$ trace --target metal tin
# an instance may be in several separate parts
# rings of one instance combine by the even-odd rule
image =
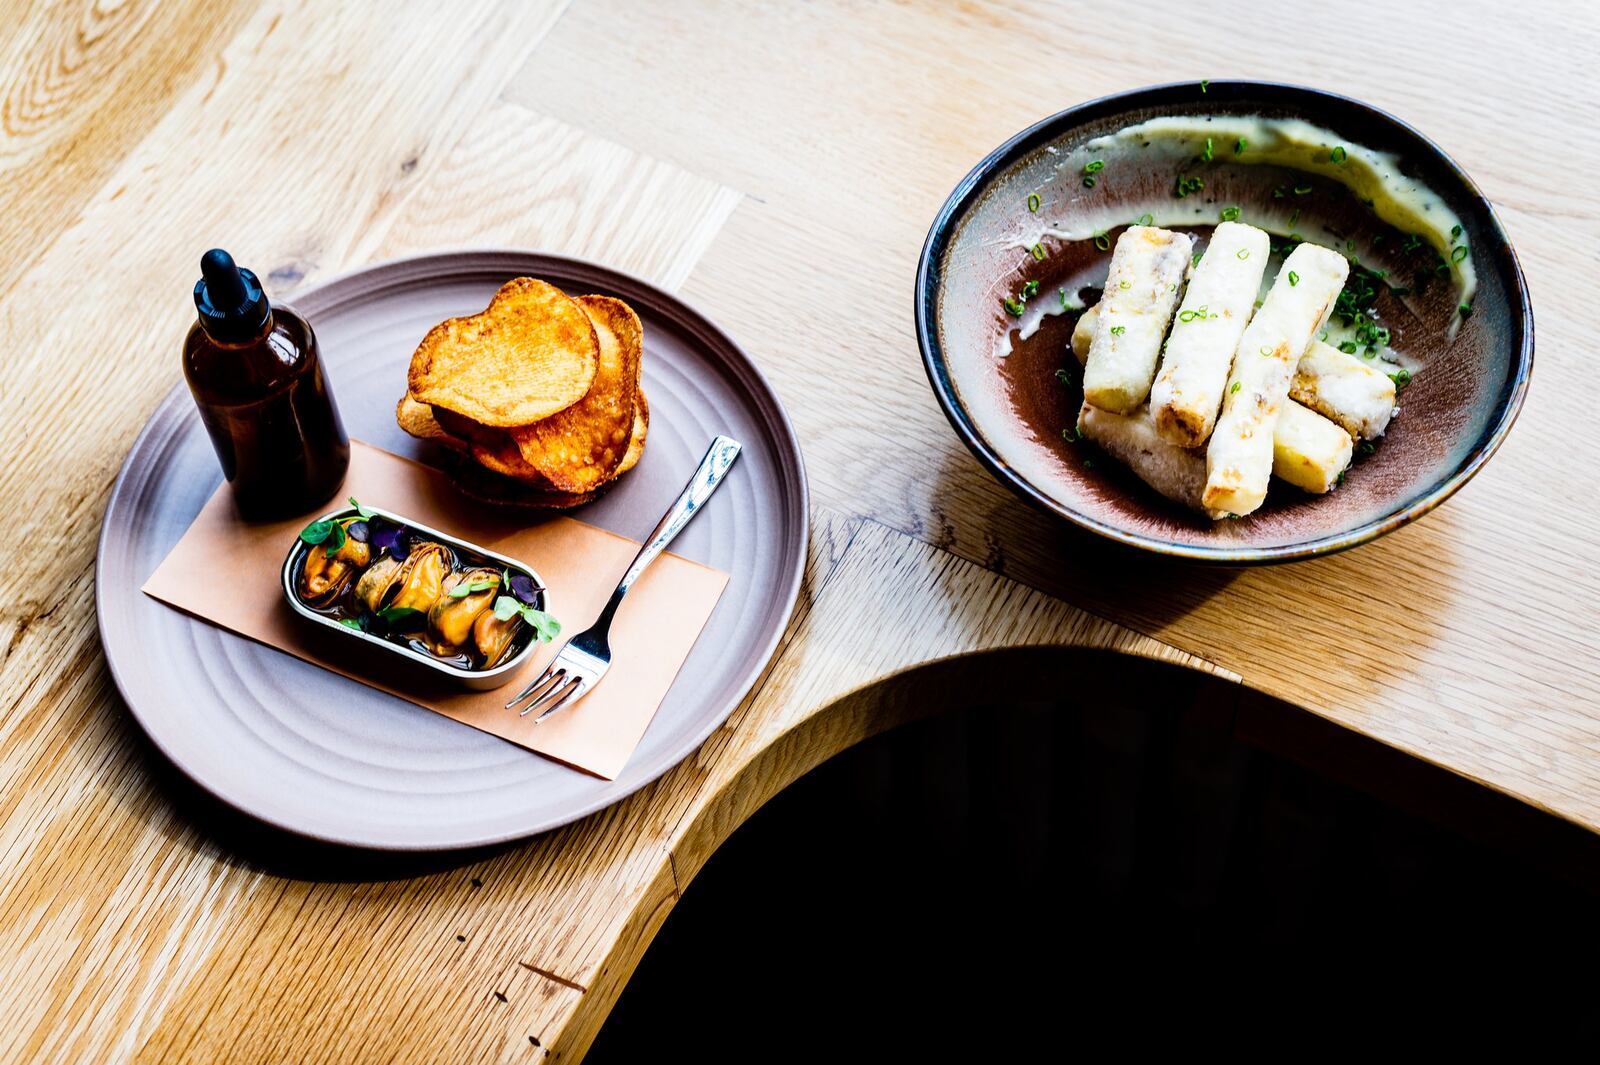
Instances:
[[[285,559],[280,576],[284,595],[291,608],[323,636],[329,654],[365,658],[376,666],[386,666],[397,660],[416,671],[418,678],[443,678],[457,686],[484,691],[504,685],[527,661],[541,644],[531,626],[523,623],[513,641],[513,649],[507,658],[492,668],[478,670],[461,667],[378,636],[345,625],[301,602],[295,583],[311,546],[296,537]],[[514,574],[521,573],[531,578],[540,589],[537,609],[549,611],[549,597],[540,574],[522,562],[385,510],[367,507],[371,514],[407,528],[411,533],[439,543],[459,554],[476,555]],[[318,520],[335,520],[358,516],[356,509],[348,507],[322,515]]]

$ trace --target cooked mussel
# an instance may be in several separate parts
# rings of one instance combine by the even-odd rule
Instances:
[[[446,655],[455,653],[472,637],[474,622],[491,607],[500,590],[501,578],[499,571],[488,568],[474,568],[450,574],[444,581],[442,594],[433,605],[428,618],[430,645],[436,654]]]
[[[376,613],[383,608],[388,594],[394,587],[402,568],[402,563],[391,555],[385,555],[366,569],[356,583],[355,594],[357,600],[369,611]]]
[[[371,556],[369,544],[344,535],[337,550],[330,556],[325,542],[314,545],[307,554],[300,577],[299,588],[301,598],[310,606],[325,607],[334,603],[356,573],[366,566]]]
[[[472,633],[474,643],[484,662],[484,668],[491,668],[498,663],[510,645],[522,620],[519,613],[514,612],[502,619],[493,608],[479,614],[473,624]]]
[[[420,628],[434,604],[443,592],[443,583],[450,570],[450,560],[448,550],[438,543],[422,542],[414,545],[393,580],[397,590],[384,611],[390,622],[398,628],[409,630]]]

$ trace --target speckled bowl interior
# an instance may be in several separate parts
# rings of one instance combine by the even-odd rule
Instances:
[[[1526,391],[1533,354],[1532,314],[1522,274],[1499,220],[1471,180],[1435,145],[1396,118],[1349,98],[1301,87],[1250,81],[1164,85],[1104,98],[1063,111],[1013,137],[983,160],[956,188],[933,223],[919,266],[916,296],[917,333],[931,383],[955,430],[990,471],[1028,500],[1098,534],[1145,550],[1227,564],[1270,562],[1315,556],[1369,541],[1438,505],[1482,466],[1508,432]],[[1211,522],[1164,499],[1091,445],[1062,439],[1062,429],[1074,423],[1079,395],[1058,380],[1055,368],[1075,365],[1067,348],[1075,313],[1052,314],[1026,343],[999,298],[1036,279],[1042,293],[1076,303],[1095,300],[1111,256],[1091,240],[1048,240],[1047,255],[1038,260],[1014,239],[1031,190],[1046,188],[1047,224],[1071,231],[1076,211],[1134,218],[1155,197],[1173,197],[1174,174],[1169,163],[1126,158],[1085,189],[1077,173],[1059,173],[1055,162],[1086,141],[1155,117],[1209,114],[1299,118],[1330,130],[1346,141],[1398,155],[1402,171],[1431,187],[1460,218],[1478,277],[1472,312],[1451,336],[1456,301],[1452,286],[1444,282],[1402,300],[1385,291],[1375,309],[1418,372],[1399,400],[1400,411],[1374,451],[1359,456],[1342,485],[1328,495],[1310,495],[1275,480],[1264,508],[1243,520]],[[1273,167],[1211,169],[1206,189],[1185,199],[1201,240],[1225,205],[1238,205],[1244,220],[1284,207]],[[1388,230],[1358,198],[1329,194],[1304,197],[1306,233],[1366,235]],[[1121,228],[1113,225],[1101,245],[1113,243]],[[1365,265],[1386,266],[1381,254]]]

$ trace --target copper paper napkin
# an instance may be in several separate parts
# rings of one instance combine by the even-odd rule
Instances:
[[[713,610],[729,576],[676,555],[663,554],[636,583],[614,621],[611,633],[613,664],[601,683],[577,704],[540,724],[504,709],[504,703],[543,670],[562,640],[589,627],[639,547],[635,541],[566,517],[529,518],[470,503],[437,471],[353,440],[346,485],[335,500],[306,515],[275,523],[247,523],[237,516],[227,484],[220,487],[142,589],[146,594],[198,617],[537,752],[610,780],[627,762]],[[407,689],[399,679],[350,669],[326,653],[325,641],[310,641],[303,621],[284,603],[279,573],[291,543],[308,521],[340,506],[347,495],[528,563],[545,580],[550,610],[563,624],[562,636],[544,648],[502,687],[485,692]],[[227,582],[194,579],[206,573],[229,573]]]

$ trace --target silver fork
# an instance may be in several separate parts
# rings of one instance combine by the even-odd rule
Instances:
[[[519,717],[539,709],[538,722],[570,705],[595,686],[610,666],[609,629],[618,607],[638,577],[692,519],[727,474],[741,450],[742,444],[721,434],[714,439],[693,476],[629,566],[595,623],[587,630],[569,639],[542,674],[504,706],[509,710],[526,700]]]

